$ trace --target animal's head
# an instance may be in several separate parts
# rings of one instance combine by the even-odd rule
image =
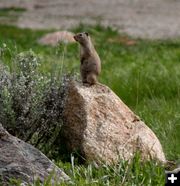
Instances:
[[[83,33],[79,33],[75,35],[74,34],[74,39],[82,45],[87,43],[87,41],[88,43],[90,38],[89,33],[85,32],[81,32]]]

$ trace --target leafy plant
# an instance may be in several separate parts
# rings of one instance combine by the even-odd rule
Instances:
[[[29,142],[35,146],[42,150],[47,154],[50,155],[52,151],[52,146],[55,142],[58,137],[61,128],[62,122],[63,98],[65,95],[65,89],[66,81],[68,80],[67,76],[56,76],[55,73],[49,75],[45,75],[39,72],[38,68],[40,65],[40,60],[34,52],[30,51],[24,52],[15,55],[13,59],[13,70],[11,73],[8,68],[1,65],[0,78],[0,119],[2,123],[7,129],[10,133],[24,140]]]

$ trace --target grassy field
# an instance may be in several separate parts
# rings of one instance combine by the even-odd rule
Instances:
[[[100,26],[93,27],[81,25],[77,28],[71,30],[74,32],[85,31],[89,32],[93,39],[96,48],[102,60],[102,73],[100,78],[100,82],[105,84],[111,88],[136,114],[140,116],[145,123],[150,127],[159,138],[164,150],[167,160],[180,161],[180,69],[180,39],[168,41],[153,41],[133,39],[125,35],[121,35],[110,28],[103,28]],[[20,29],[10,26],[0,25],[0,46],[5,51],[1,57],[2,61],[11,68],[13,68],[12,56],[23,51],[33,50],[38,55],[41,60],[42,64],[39,72],[46,74],[50,73],[55,69],[60,69],[58,71],[79,73],[79,56],[77,44],[60,45],[57,47],[40,46],[37,42],[39,38],[49,31],[45,30],[39,31],[34,31],[26,29]],[[162,167],[153,162],[142,163],[136,158],[129,166],[126,162],[122,162],[115,166],[110,167],[105,165],[102,167],[97,168],[91,164],[87,165],[81,165],[70,163],[57,162],[74,181],[76,185],[164,185],[164,172]]]

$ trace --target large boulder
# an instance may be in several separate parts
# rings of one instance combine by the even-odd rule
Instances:
[[[79,152],[88,160],[102,161],[108,163],[117,163],[121,159],[130,160],[138,150],[141,154],[142,159],[149,159],[154,158],[161,162],[166,162],[165,157],[160,142],[150,128],[149,128],[123,103],[117,95],[106,86],[99,84],[89,87],[77,82],[72,82],[68,84],[67,95],[65,102],[63,115],[64,119],[64,124],[62,130],[64,140],[63,141],[70,152],[76,151]]]
[[[73,43],[75,42],[74,38],[74,34],[72,32],[64,31],[56,31],[58,32],[49,33],[44,36],[38,40],[38,43],[42,45],[45,45],[56,46],[60,43]]]
[[[42,182],[46,180],[48,176],[53,175],[52,178],[52,182],[58,181],[57,182],[67,181],[71,179],[59,168],[53,163],[43,154],[38,150],[29,144],[28,144],[17,138],[11,135],[3,128],[1,124],[0,125],[0,183],[4,186],[9,185],[9,181],[12,179],[17,179],[22,181],[23,185],[29,184],[33,184],[34,181],[38,179]]]

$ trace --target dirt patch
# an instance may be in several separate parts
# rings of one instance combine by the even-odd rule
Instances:
[[[28,9],[18,18],[17,24],[19,27],[23,27],[37,29],[51,28],[62,29],[62,30],[71,28],[77,25],[81,22],[91,24],[101,23],[102,25],[115,27],[120,31],[128,34],[134,37],[147,38],[154,39],[173,38],[180,37],[180,0],[112,0],[113,1],[105,0],[98,1],[96,0],[87,1],[81,0],[75,0],[71,1],[63,0],[55,0],[51,1],[47,0],[30,0],[26,1],[22,0],[1,0],[0,7],[19,7]]]

